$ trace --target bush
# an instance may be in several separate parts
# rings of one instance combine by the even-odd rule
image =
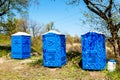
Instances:
[[[0,44],[9,45],[10,45],[11,39],[9,38],[11,37],[3,34],[0,34]]]
[[[10,46],[0,46],[0,57],[4,56],[10,53]]]
[[[42,39],[40,35],[39,37],[33,38],[32,41],[32,45],[31,49],[32,47],[32,52],[37,52],[40,56],[42,53],[41,54],[42,50]]]

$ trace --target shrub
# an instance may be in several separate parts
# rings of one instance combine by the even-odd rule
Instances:
[[[42,50],[42,40],[41,36],[39,36],[35,38],[32,38],[32,45],[31,49],[32,47],[32,52],[37,52],[40,56],[42,53],[41,54]]]

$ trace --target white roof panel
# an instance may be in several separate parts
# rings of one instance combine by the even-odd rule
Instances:
[[[18,32],[14,34],[11,35],[14,36],[22,36],[20,35],[26,36],[30,36],[30,34],[23,32]]]
[[[91,31],[81,34],[83,35],[87,33],[92,32],[100,34],[105,35],[104,33],[96,31]]]
[[[59,32],[54,30],[51,30],[41,35],[45,35],[49,33],[52,33],[60,35],[65,35]]]

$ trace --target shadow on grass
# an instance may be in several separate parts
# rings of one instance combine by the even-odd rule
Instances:
[[[32,55],[38,55],[38,56],[42,54],[41,51],[39,51],[32,46],[31,47],[31,52],[34,53],[34,52],[37,53]]]
[[[0,57],[7,55],[8,55],[9,52],[10,54],[11,49],[12,48],[8,45],[0,45]]]
[[[11,50],[11,46],[8,45],[4,46],[0,45],[0,50],[4,50],[9,51]]]
[[[80,56],[82,56],[80,52],[72,51],[71,52],[67,52],[67,60],[69,63],[69,61],[74,63],[72,64],[78,65],[81,69],[82,67],[82,57]]]
[[[70,61],[73,59],[76,59],[74,58],[79,57],[81,60],[81,53],[80,52],[72,51],[71,52],[67,52],[67,60]]]
[[[31,67],[32,66],[43,66],[43,59],[39,58],[41,59],[38,59],[29,63]]]

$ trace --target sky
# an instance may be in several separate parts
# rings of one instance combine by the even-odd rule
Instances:
[[[87,32],[90,31],[88,24],[83,24],[82,20],[86,19],[85,18],[83,14],[85,10],[86,11],[87,11],[87,7],[85,5],[82,1],[82,0],[81,1],[79,5],[78,6],[74,5],[67,5],[66,2],[67,1],[69,0],[58,0],[54,1],[48,0],[39,0],[40,1],[38,6],[37,4],[37,8],[35,5],[31,5],[29,8],[29,19],[40,24],[44,24],[44,25],[51,22],[54,22],[54,27],[60,31],[61,32],[65,34],[69,34],[73,36],[77,36],[75,35],[80,36],[82,34]]]

